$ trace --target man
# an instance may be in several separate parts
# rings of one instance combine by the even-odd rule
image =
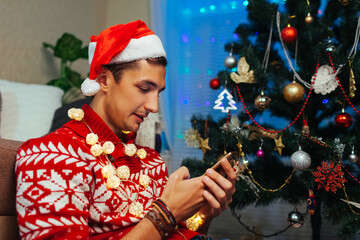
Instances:
[[[92,36],[89,48],[90,74],[81,87],[85,95],[94,96],[90,106],[84,105],[82,109],[69,109],[69,117],[74,119],[58,130],[41,138],[28,140],[19,150],[16,167],[17,187],[17,207],[20,236],[24,239],[203,239],[212,219],[220,214],[228,205],[234,192],[235,173],[227,160],[223,159],[221,164],[226,178],[211,169],[206,170],[206,176],[189,179],[189,171],[183,166],[168,178],[165,164],[154,150],[134,144],[136,133],[144,119],[149,113],[158,111],[158,95],[165,87],[165,68],[167,63],[164,50],[160,40],[141,20],[122,25],[116,25],[105,30],[98,36]],[[191,231],[182,222],[196,213],[201,217],[201,224],[190,221]]]

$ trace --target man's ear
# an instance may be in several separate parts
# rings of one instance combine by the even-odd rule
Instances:
[[[109,77],[110,71],[102,67],[101,72],[98,76],[97,79],[98,84],[99,82],[100,87],[100,91],[105,92],[107,92],[109,88],[110,81]]]

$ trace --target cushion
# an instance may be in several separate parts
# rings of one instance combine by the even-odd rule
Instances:
[[[2,106],[2,102],[1,91],[0,94],[0,127],[1,125],[1,116]],[[1,131],[0,133],[0,138],[1,136]]]
[[[15,192],[16,188],[15,183],[15,164],[17,151],[23,142],[1,139],[0,140],[0,168],[2,172],[0,176],[0,187],[1,191],[0,198],[0,215],[16,215],[15,202]]]
[[[43,136],[49,132],[52,120],[55,110],[62,105],[61,101],[64,92],[59,88],[52,86],[36,84],[29,84],[6,81],[0,79],[0,86],[2,97],[2,105],[1,120],[0,135],[2,138],[20,141],[24,141],[28,139]]]

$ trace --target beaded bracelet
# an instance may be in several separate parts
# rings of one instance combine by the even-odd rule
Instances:
[[[157,205],[166,215],[167,217],[170,221],[173,227],[175,228],[177,224],[176,225],[176,220],[174,216],[166,204],[160,199],[160,198],[156,200],[153,204]]]
[[[176,229],[177,227],[175,219],[170,211],[163,201],[161,205],[158,201],[158,200],[152,203],[153,208],[144,216],[147,218],[152,222],[160,234],[162,239],[166,239],[169,235],[169,233]]]

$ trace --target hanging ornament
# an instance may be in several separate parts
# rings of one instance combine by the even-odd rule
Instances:
[[[221,110],[226,113],[230,111],[231,110],[237,110],[236,103],[233,99],[233,96],[226,90],[228,89],[224,89],[219,95],[217,100],[215,102],[216,105],[212,108],[216,109]],[[224,96],[225,94],[228,101],[228,103],[226,107],[224,107],[224,103],[222,101],[224,98]]]
[[[264,91],[261,91],[261,94],[258,96],[257,97],[254,102],[256,109],[260,110],[261,111],[265,110],[269,107],[271,100],[271,98],[265,95],[264,96]]]
[[[350,75],[349,80],[349,96],[350,98],[354,98],[355,96],[356,87],[355,76],[353,70],[352,64],[352,60],[349,60]]]
[[[129,143],[131,144],[126,144],[124,147],[124,151],[125,155],[130,156],[130,157],[135,155],[137,151],[137,148],[135,144]]]
[[[335,165],[334,162],[329,163],[329,164],[324,161],[323,161],[321,166],[317,166],[317,171],[314,171],[313,174],[315,177],[315,183],[318,183],[318,189],[323,188],[327,191],[331,190],[332,192],[336,193],[338,188],[342,188],[342,184],[343,184],[347,181],[344,177],[343,178],[344,174],[341,170],[341,166],[339,165]]]
[[[303,116],[303,121],[302,134],[307,135],[311,134],[310,133],[309,127],[306,119],[305,114]]]
[[[289,212],[288,217],[288,223],[294,228],[300,228],[304,223],[304,216],[299,212],[298,212],[296,208],[294,211]]]
[[[351,115],[345,112],[344,108],[343,108],[341,113],[337,114],[335,118],[335,125],[340,128],[349,128],[352,124],[353,120]]]
[[[355,153],[354,146],[352,146],[352,148],[351,152],[348,157],[349,161],[353,162],[355,162],[353,163],[358,162],[358,157]]]
[[[283,95],[286,101],[290,103],[294,103],[298,102],[302,100],[305,94],[305,90],[304,87],[295,81],[293,81],[293,82],[286,85],[283,90]]]
[[[265,154],[262,148],[263,143],[263,139],[261,139],[261,144],[260,142],[259,148],[256,153],[256,156],[259,158],[263,158]]]
[[[321,66],[320,66],[316,75],[316,80],[313,87],[315,93],[325,95],[333,91],[337,88],[338,84],[336,77],[337,72],[335,73],[331,66],[327,65],[323,65]],[[312,77],[313,80],[315,77],[315,73]]]
[[[226,68],[231,69],[235,67],[237,63],[237,59],[232,55],[232,49],[229,54],[230,55],[226,57],[224,63],[226,67]]]
[[[279,155],[282,155],[282,150],[285,146],[282,142],[282,137],[280,134],[279,138],[274,138],[275,143],[275,147],[274,150],[277,151],[278,151]]]
[[[312,23],[314,19],[313,18],[310,13],[310,11],[305,18],[305,22],[308,24]]]
[[[351,0],[337,0],[342,4],[340,5],[347,6]]]
[[[209,138],[204,139],[200,137],[200,147],[199,147],[202,151],[204,156],[207,150],[211,150],[211,148],[209,146]]]
[[[298,33],[297,32],[296,28],[292,27],[289,23],[288,26],[283,29],[282,29],[281,33],[281,37],[284,42],[286,43],[290,43],[294,42],[297,38]]]
[[[200,145],[200,133],[196,130],[191,128],[187,130],[184,137],[185,139],[186,144],[190,147],[193,147],[198,148]]]
[[[248,63],[247,62],[245,57],[243,57],[238,61],[238,65],[237,70],[238,74],[234,72],[230,73],[230,76],[233,81],[238,84],[239,83],[246,83],[250,84],[255,83],[254,72],[253,70],[250,70],[250,67]]]
[[[314,193],[312,189],[310,189],[309,192],[309,197],[307,201],[308,209],[308,211],[310,215],[314,215],[315,211],[316,204],[315,199]]]
[[[210,82],[209,84],[211,88],[211,89],[215,90],[219,89],[221,85],[219,79],[215,78],[213,78]]]
[[[301,171],[305,170],[306,169],[310,166],[311,162],[311,159],[308,153],[302,151],[301,146],[299,146],[299,150],[292,154],[291,157],[291,163],[294,168],[295,169]]]
[[[334,43],[333,43],[331,39],[327,39],[325,43],[325,51],[328,53],[332,53],[336,51],[336,47]]]

